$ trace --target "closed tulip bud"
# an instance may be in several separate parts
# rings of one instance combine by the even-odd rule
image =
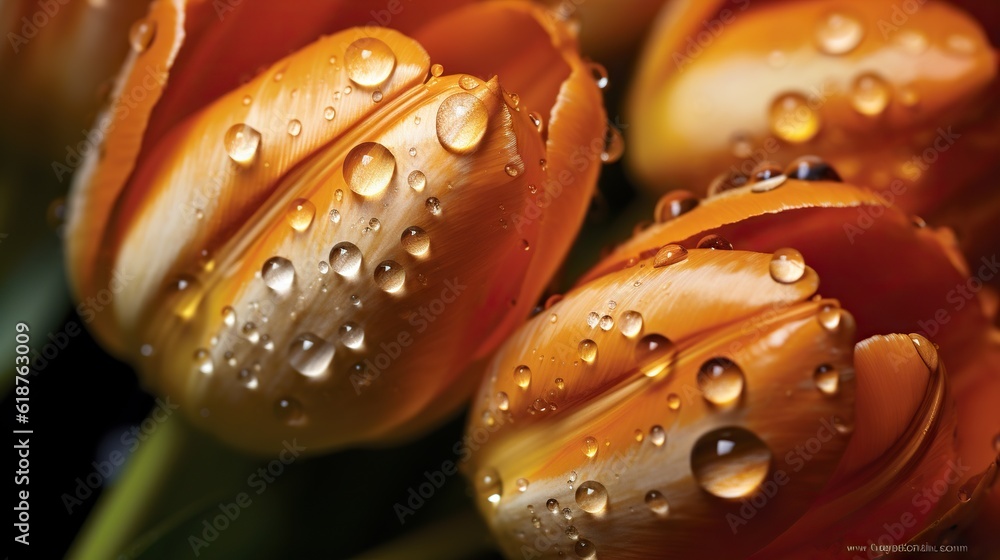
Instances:
[[[114,282],[119,286],[106,310],[95,313],[93,328],[108,348],[134,364],[152,391],[174,397],[193,422],[240,448],[266,452],[291,437],[312,451],[403,438],[424,430],[452,411],[469,393],[468,365],[485,356],[528,312],[564,254],[583,217],[600,165],[599,149],[584,168],[570,168],[570,155],[604,137],[605,121],[598,89],[565,24],[532,5],[516,3],[476,6],[441,15],[434,21],[399,18],[415,38],[378,26],[342,30],[309,43],[276,61],[249,29],[266,26],[274,4],[259,2],[240,7],[216,32],[205,7],[155,3],[145,23],[157,33],[128,63],[107,118],[117,123],[74,186],[68,235],[69,263],[78,297],[85,302]],[[540,42],[529,50],[506,36],[482,36],[476,31],[497,16]],[[214,79],[194,62],[220,56],[222,78]],[[457,50],[503,52],[466,66]],[[524,56],[552,68],[544,77],[519,68]],[[326,3],[314,16],[357,9],[348,3]],[[253,77],[233,84],[229,80],[266,62]],[[217,40],[234,41],[230,49],[216,49]],[[148,85],[148,96],[129,98]]]
[[[935,326],[930,321],[945,300],[948,285],[964,277],[965,264],[942,234],[914,225],[905,215],[865,189],[839,182],[831,165],[813,158],[802,181],[779,174],[704,200],[682,193],[668,194],[658,206],[658,221],[618,247],[571,290],[515,333],[495,355],[475,401],[467,432],[479,444],[468,462],[480,510],[509,558],[630,558],[672,556],[787,558],[841,555],[849,545],[951,542],[994,504],[997,450],[983,432],[1000,433],[997,422],[982,423],[990,415],[968,390],[969,383],[994,396],[1000,387],[995,376],[996,340],[980,307],[972,304]],[[867,217],[861,234],[843,228],[860,215]]]

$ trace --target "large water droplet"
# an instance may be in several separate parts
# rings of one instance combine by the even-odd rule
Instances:
[[[288,124],[287,128],[287,132],[290,136],[295,137],[299,136],[302,130],[302,123],[297,119],[292,119]]]
[[[237,320],[237,316],[234,308],[230,306],[223,307],[221,312],[223,320],[224,325],[229,328],[231,328],[235,326]]]
[[[669,504],[665,497],[658,490],[650,490],[645,496],[644,501],[651,511],[662,516],[666,516],[669,512]]]
[[[793,179],[808,181],[833,181],[840,182],[842,180],[836,170],[825,161],[816,156],[802,156],[792,161],[789,165],[785,172],[787,176]]]
[[[860,21],[850,16],[839,13],[831,13],[821,21],[816,32],[817,45],[820,51],[832,55],[841,55],[850,52],[859,45],[864,36],[864,28]]]
[[[659,268],[664,267],[686,260],[688,253],[685,248],[677,244],[667,244],[660,249],[656,254],[653,262],[654,268]]]
[[[713,430],[702,435],[693,446],[690,459],[692,472],[699,485],[708,492],[718,497],[732,499],[744,497],[755,491],[764,480],[769,472],[772,455],[770,450],[762,440],[750,431],[739,427],[726,427]]]
[[[783,140],[794,143],[801,143],[810,140],[818,133],[820,126],[819,116],[810,106],[806,98],[798,93],[789,93],[780,96],[775,99],[770,109],[770,123],[772,131]]]
[[[769,265],[769,271],[772,278],[776,281],[782,283],[793,283],[802,278],[805,272],[805,264],[804,259],[801,253],[794,249],[788,248],[783,248],[776,251],[773,255]]]
[[[329,258],[329,262],[331,267],[334,271],[342,276],[354,276],[358,271],[362,262],[362,254],[359,248],[350,242],[342,242],[335,245],[332,249]]]
[[[480,86],[480,81],[476,78],[472,76],[468,75],[463,75],[459,77],[458,83],[460,87],[464,90],[471,90],[475,89]]]
[[[598,324],[602,331],[608,331],[613,328],[614,322],[613,318],[609,315],[603,315],[600,319]]]
[[[676,190],[663,195],[658,201],[655,207],[654,214],[654,219],[659,223],[670,221],[692,210],[698,206],[699,200],[695,195],[688,191],[682,190]]]
[[[740,397],[743,391],[745,380],[743,372],[739,366],[727,358],[719,357],[706,361],[700,368],[697,377],[697,381],[705,399],[716,405],[727,405]]]
[[[526,389],[531,383],[531,369],[526,365],[521,365],[515,366],[513,374],[515,383],[522,389]]]
[[[408,184],[414,191],[421,192],[425,188],[426,184],[426,177],[424,173],[418,170],[413,170],[409,175],[407,179]]]
[[[821,309],[817,315],[817,319],[824,329],[831,332],[837,330],[841,321],[841,309],[830,305],[826,305]]]
[[[418,256],[426,254],[429,249],[430,241],[429,235],[422,228],[415,226],[410,226],[404,230],[401,236],[401,243],[404,249],[409,253],[413,255]]]
[[[308,200],[299,198],[292,202],[286,215],[286,219],[292,228],[299,232],[304,231],[309,228],[314,218],[316,211],[315,205]]]
[[[619,328],[623,335],[631,338],[639,334],[643,326],[643,317],[639,312],[632,310],[624,312],[619,321]]]
[[[373,276],[376,285],[382,290],[390,293],[394,293],[400,290],[403,286],[405,279],[405,272],[402,266],[396,262],[389,259],[378,264],[375,268]]]
[[[866,73],[859,76],[852,85],[851,103],[855,110],[864,115],[873,116],[881,114],[889,103],[891,93],[889,87],[881,77],[873,73]]]
[[[593,458],[597,454],[599,446],[597,439],[591,436],[587,436],[584,440],[582,449],[585,456],[589,458]]]
[[[546,507],[550,512],[554,513],[558,513],[559,509],[559,503],[555,498],[551,498],[546,501]]]
[[[436,216],[441,214],[442,210],[442,205],[439,199],[435,197],[429,197],[425,202],[425,206],[431,214]]]
[[[326,121],[331,121],[336,116],[336,112],[335,108],[331,106],[324,107],[323,115]]]
[[[919,356],[931,372],[937,372],[939,364],[939,358],[937,350],[933,343],[923,336],[919,334],[911,333],[909,336]]]
[[[587,363],[591,363],[595,361],[598,349],[596,344],[593,340],[585,339],[578,344],[578,352],[581,359]]]
[[[438,108],[436,120],[436,129],[438,140],[444,148],[454,153],[464,154],[474,151],[479,145],[485,134],[489,117],[487,107],[475,96],[465,92],[452,95],[445,99]]]
[[[591,541],[584,539],[579,539],[574,546],[574,553],[580,558],[587,559],[596,557],[597,550],[596,546]]]
[[[302,333],[293,340],[289,348],[289,363],[293,369],[308,377],[317,377],[323,375],[329,366],[334,356],[334,346],[313,333]]]
[[[475,481],[476,492],[479,497],[492,504],[498,504],[501,498],[502,492],[502,483],[498,472],[492,468],[484,468],[477,473]]]
[[[381,193],[389,184],[395,171],[396,161],[391,152],[381,144],[373,142],[365,142],[354,147],[346,156],[343,169],[343,174],[346,182],[352,191],[364,196],[372,196]]]
[[[602,162],[609,164],[617,162],[622,157],[625,148],[623,136],[617,128],[609,124],[605,131],[605,147],[600,155]]]
[[[818,366],[814,373],[814,381],[817,387],[824,395],[836,395],[839,389],[839,373],[837,369],[832,366],[827,364]]]
[[[650,428],[649,439],[652,444],[657,447],[661,447],[665,443],[666,437],[666,433],[663,427],[659,425],[655,425]]]
[[[261,136],[259,132],[246,124],[239,123],[232,126],[228,129],[224,137],[224,146],[231,160],[240,165],[245,167],[251,165],[255,160],[261,141]]]
[[[360,86],[376,86],[384,82],[391,75],[396,63],[396,58],[391,48],[382,41],[376,38],[366,37],[353,42],[346,50],[344,58],[344,64],[349,78]]]
[[[340,327],[338,332],[341,343],[349,348],[356,349],[360,347],[364,341],[364,331],[357,323],[348,321]]]
[[[269,259],[263,265],[261,274],[264,281],[267,286],[272,289],[279,292],[286,292],[291,286],[295,277],[295,272],[293,264],[289,260],[282,257],[277,256]]]
[[[582,483],[576,490],[575,497],[577,504],[585,511],[591,513],[598,513],[602,511],[606,508],[608,500],[608,494],[606,489],[602,483],[590,480]]]
[[[697,244],[697,248],[701,249],[720,250],[733,250],[733,244],[720,235],[714,234],[709,234],[701,239]]]
[[[660,334],[652,333],[641,338],[636,344],[634,354],[636,362],[643,370],[646,376],[655,377],[665,370],[670,364],[672,355],[676,352],[676,348],[672,341]]]

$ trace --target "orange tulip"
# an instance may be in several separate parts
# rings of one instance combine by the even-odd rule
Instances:
[[[855,545],[952,542],[981,513],[1000,512],[995,489],[1000,423],[991,411],[1000,396],[1000,342],[973,291],[960,307],[952,302],[968,279],[968,268],[944,234],[918,225],[868,190],[839,182],[830,165],[812,158],[791,166],[804,180],[761,172],[753,183],[701,201],[686,193],[667,194],[658,206],[658,222],[619,246],[564,297],[555,299],[499,349],[475,400],[467,432],[473,454],[469,462],[480,509],[508,557],[555,558],[571,552],[583,558],[716,557],[794,558],[842,556]]]
[[[955,229],[970,261],[986,254],[983,240],[998,237],[996,204],[983,204],[992,199],[1000,149],[1000,109],[995,100],[1000,93],[997,52],[1000,11],[989,2],[896,2],[892,1],[750,2],[672,2],[654,29],[636,77],[627,109],[634,123],[629,162],[646,189],[660,193],[677,186],[705,194],[714,180],[744,182],[755,166],[766,160],[789,161],[805,154],[822,153],[847,181],[874,189],[901,209]]]
[[[601,162],[606,127],[599,89],[566,24],[533,5],[519,2],[480,4],[458,9],[450,1],[383,14],[365,2],[309,2],[292,8],[264,0],[231,5],[215,2],[155,2],[132,42],[135,47],[117,84],[115,101],[98,123],[108,130],[100,154],[89,159],[72,190],[67,259],[77,297],[101,305],[91,325],[107,348],[133,364],[153,391],[173,397],[194,423],[238,447],[265,452],[292,438],[312,451],[408,437],[441,420],[467,396],[472,378],[462,372],[492,349],[530,309],[561,260],[583,218]]]

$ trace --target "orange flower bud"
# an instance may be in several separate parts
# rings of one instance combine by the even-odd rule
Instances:
[[[1000,379],[974,366],[998,346],[977,301],[939,316],[953,283],[965,277],[965,264],[942,235],[917,225],[867,190],[841,183],[830,165],[815,159],[794,164],[806,181],[777,174],[704,200],[671,193],[658,205],[658,222],[618,247],[574,288],[515,333],[494,358],[474,404],[467,432],[477,446],[469,463],[479,507],[508,557],[556,558],[571,552],[581,557],[618,558],[677,556],[789,558],[843,554],[846,545],[950,541],[995,499],[996,451],[993,437],[1000,429],[978,406],[975,426],[955,410],[950,385],[961,402],[968,382],[995,395]],[[877,335],[877,330],[912,334]]]
[[[236,446],[253,450],[275,449],[288,437],[313,450],[405,437],[438,422],[467,395],[470,378],[461,373],[490,350],[528,311],[569,246],[593,190],[601,153],[590,153],[585,168],[569,168],[568,155],[605,135],[599,90],[564,24],[529,4],[514,3],[474,6],[411,26],[418,41],[385,27],[349,28],[301,47],[240,85],[232,83],[238,69],[254,69],[239,54],[263,64],[274,51],[250,31],[268,24],[273,4],[258,1],[232,14],[237,23],[212,31],[204,4],[177,11],[173,3],[155,3],[146,22],[157,34],[128,62],[109,118],[122,119],[74,187],[69,228],[69,263],[78,296],[84,300],[111,286],[115,299],[93,322],[99,337],[120,356],[133,362],[153,391],[175,397],[192,421]],[[530,46],[480,33],[486,26],[493,32],[514,28],[538,41]],[[235,65],[213,80],[201,63],[230,57]],[[129,110],[130,92],[143,88],[150,68],[157,70],[146,98]],[[455,49],[503,52],[467,66]],[[552,69],[543,80],[519,67],[525,56]],[[466,49],[464,34],[475,33],[476,49]],[[317,18],[336,10],[318,8]],[[217,41],[237,42],[222,50]]]

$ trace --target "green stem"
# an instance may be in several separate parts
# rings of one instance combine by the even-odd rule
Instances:
[[[495,548],[485,526],[476,514],[469,512],[461,512],[445,520],[427,525],[357,557],[355,560],[457,560],[468,558]]]

